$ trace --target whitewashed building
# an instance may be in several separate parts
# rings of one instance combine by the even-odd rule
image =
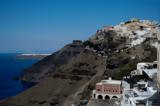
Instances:
[[[138,75],[143,75],[141,74],[145,73],[152,79],[153,78],[156,73],[157,75],[158,70],[157,66],[157,62],[153,62],[151,63],[148,62],[144,63],[138,63],[137,66],[137,70],[136,70]]]
[[[153,86],[149,86],[148,82],[140,81],[141,82],[137,82],[137,83],[133,88],[129,88],[126,86],[124,86],[124,88],[121,102],[121,106],[151,106],[152,102],[151,100],[150,102],[150,98],[157,93],[157,91]]]

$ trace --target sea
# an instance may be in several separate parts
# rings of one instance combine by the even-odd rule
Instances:
[[[5,99],[9,97],[15,96],[16,95],[20,93],[33,86],[35,84],[31,83],[23,82],[19,80],[18,79],[18,78],[22,73],[23,70],[29,67],[34,64],[39,60],[37,59],[23,59],[17,58],[18,53],[0,53],[0,100]]]

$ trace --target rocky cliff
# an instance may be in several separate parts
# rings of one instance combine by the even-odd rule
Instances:
[[[51,73],[55,71],[56,69],[57,68],[64,64],[68,62],[74,57],[75,57],[80,54],[80,53],[84,51],[84,47],[81,41],[72,41],[74,42],[65,46],[60,50],[45,58],[41,60],[40,61],[29,68],[25,70],[24,71],[22,74],[21,78],[23,81],[34,82],[38,82],[42,79],[49,75]]]
[[[159,24],[154,23],[150,21],[132,20],[113,27],[109,26],[101,29],[97,31],[95,35],[91,37],[87,40],[82,42],[83,41],[76,40],[66,46],[53,54],[43,59],[29,68],[25,70],[21,78],[22,80],[32,82],[39,82],[38,84],[24,92],[16,96],[3,101],[0,104],[0,106],[71,106],[72,103],[78,105],[82,104],[83,100],[89,100],[91,92],[94,88],[96,82],[106,78],[111,77],[114,79],[120,79],[135,69],[137,63],[144,61],[156,61],[156,54],[157,30],[159,30]]]

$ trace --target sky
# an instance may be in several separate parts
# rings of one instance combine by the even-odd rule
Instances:
[[[115,25],[121,22],[129,20],[135,17],[135,18],[151,20],[160,21],[160,0],[0,0],[0,53],[50,53],[54,52],[62,47],[66,44],[72,42],[72,40],[76,39],[82,40],[86,40],[92,35],[99,29],[107,25]]]

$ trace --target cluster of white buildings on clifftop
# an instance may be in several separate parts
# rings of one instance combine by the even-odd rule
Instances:
[[[125,76],[123,80],[113,80],[110,78],[107,80],[103,80],[100,82],[96,84],[96,87],[92,94],[92,99],[109,100],[113,99],[117,101],[115,105],[122,106],[160,106],[160,98],[159,94],[160,88],[160,37],[158,32],[156,36],[158,38],[157,51],[157,60],[159,61],[151,62],[142,62],[137,64],[137,69],[132,71],[130,75],[126,77]],[[130,35],[129,37],[133,37],[131,35],[136,35],[132,42],[131,41],[131,46],[134,46],[139,44],[143,42],[145,38],[144,36],[150,37],[150,31],[154,31],[155,27],[151,22],[147,21],[134,21],[136,22],[121,23],[123,24],[113,27],[115,28],[109,27],[103,30],[110,30],[110,29],[118,31],[123,32],[123,35],[126,36]],[[148,77],[149,80],[144,79],[138,80],[134,80],[133,76],[134,77],[139,76],[144,75]]]
[[[136,82],[132,81],[129,82],[130,79],[131,81],[133,76],[134,76],[146,74],[149,78],[154,79],[158,71],[157,66],[157,62],[150,63],[146,62],[148,63],[138,63],[137,65],[137,69],[133,71],[132,71],[130,76],[126,77],[122,80],[113,80],[110,78],[107,80],[103,80],[100,82],[96,84],[95,90],[93,90],[92,97],[92,99],[106,100],[110,100],[113,99],[119,101],[117,104],[119,106],[152,106],[153,104],[153,99],[154,97],[157,93],[157,88],[154,82],[150,81],[142,80]],[[133,82],[135,83],[132,83]]]

